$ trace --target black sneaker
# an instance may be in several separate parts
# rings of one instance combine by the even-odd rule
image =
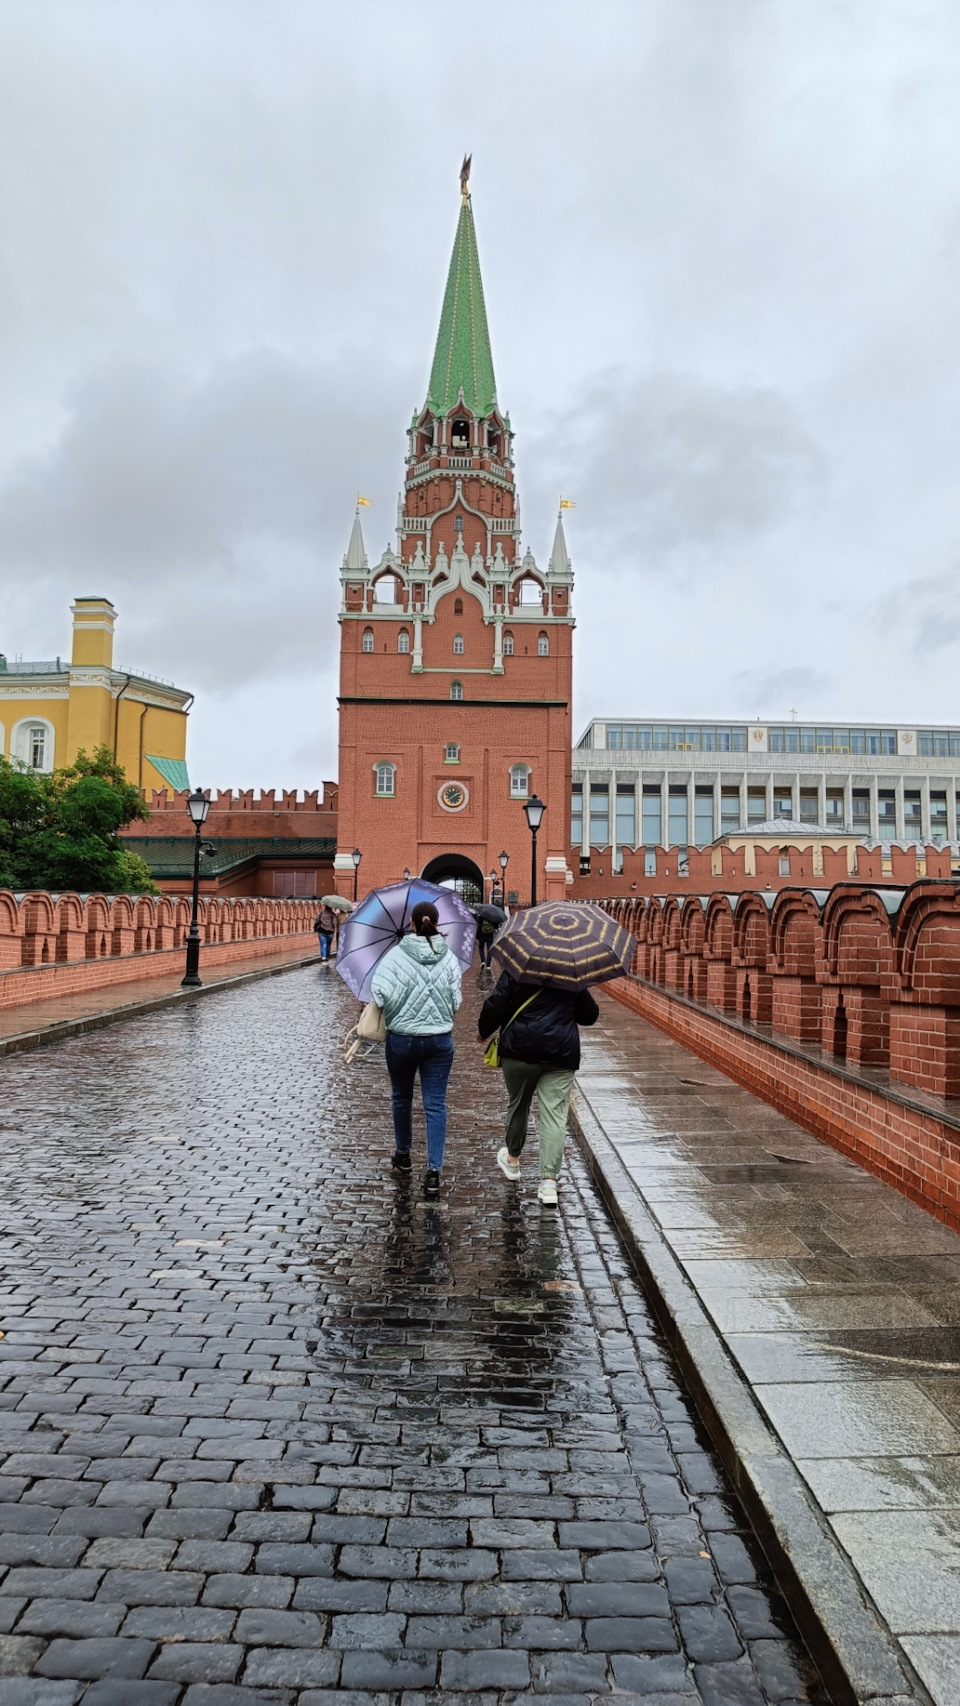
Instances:
[[[396,1151],[392,1157],[391,1164],[394,1170],[404,1174],[410,1174],[412,1167],[411,1157],[409,1152],[404,1152]]]
[[[426,1172],[424,1183],[424,1195],[427,1199],[434,1200],[439,1197],[440,1189],[440,1172],[435,1169],[431,1169]]]

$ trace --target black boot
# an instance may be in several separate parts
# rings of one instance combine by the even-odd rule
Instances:
[[[435,1169],[430,1169],[426,1173],[424,1181],[424,1197],[430,1200],[436,1200],[440,1193],[440,1172]]]
[[[391,1162],[393,1169],[402,1174],[410,1174],[412,1167],[411,1157],[409,1152],[396,1151],[393,1156]]]

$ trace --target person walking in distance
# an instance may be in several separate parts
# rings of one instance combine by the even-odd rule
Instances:
[[[324,902],[313,926],[318,938],[321,963],[328,963],[330,956],[331,947],[337,926],[336,913]]]
[[[483,1043],[498,1029],[500,1062],[509,1099],[504,1146],[497,1153],[497,1163],[508,1180],[520,1180],[520,1157],[526,1142],[529,1116],[534,1095],[538,1102],[540,1183],[537,1196],[543,1205],[557,1204],[557,1179],[563,1159],[569,1105],[575,1075],[580,1063],[579,1025],[592,1026],[599,1016],[599,1008],[588,988],[572,994],[547,984],[520,984],[505,971],[484,1003],[478,1020],[478,1038]]]
[[[492,946],[497,927],[490,919],[481,915],[478,920],[477,935],[477,946],[479,953],[481,969],[490,967]]]
[[[462,999],[460,965],[438,930],[438,910],[431,902],[421,902],[411,910],[412,931],[383,957],[372,979],[372,999],[382,1008],[386,1033],[386,1062],[392,1086],[392,1109],[396,1148],[391,1165],[402,1175],[411,1173],[413,1091],[419,1071],[427,1134],[427,1169],[424,1180],[424,1195],[431,1200],[439,1195],[446,1139],[446,1090],[454,1056],[453,1021]]]

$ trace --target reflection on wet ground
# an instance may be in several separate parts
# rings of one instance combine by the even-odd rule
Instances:
[[[613,1001],[603,1002],[601,1024],[587,1037],[581,1090],[781,1439],[825,1511],[870,1593],[941,1706],[956,1706],[960,1693],[960,1238],[888,1187],[762,1103]]]
[[[442,1201],[434,1207],[390,1172],[389,1101],[381,1054],[345,1070],[340,1042],[357,1009],[331,971],[310,968],[0,1063],[5,1274],[0,1399],[0,1704],[80,1701],[165,1706],[293,1705],[421,1706],[447,1695],[489,1706],[531,1691],[580,1706],[611,1690],[675,1706],[761,1706],[823,1698],[578,1156],[570,1157],[559,1213],[537,1207],[532,1157],[519,1190],[494,1168],[503,1105],[499,1075],[481,1069],[474,1041],[477,989],[469,984],[451,1090],[451,1140]]]

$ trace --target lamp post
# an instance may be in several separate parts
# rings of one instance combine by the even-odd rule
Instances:
[[[535,793],[527,802],[523,808],[531,834],[531,905],[537,905],[537,834],[546,808],[544,804]]]
[[[509,860],[509,854],[504,850],[500,854],[498,858],[501,872],[501,881],[500,885],[501,897],[501,905],[506,909],[506,871]]]
[[[352,860],[354,873],[353,888],[353,900],[355,904],[357,900],[358,869],[362,859],[362,852],[358,849],[354,849],[352,856]]]
[[[403,879],[409,882],[411,874],[409,868],[405,867],[403,873]]]
[[[201,985],[199,970],[200,936],[198,926],[199,876],[200,858],[202,849],[201,832],[210,809],[210,801],[199,788],[188,795],[187,808],[195,830],[191,921],[186,943],[186,967],[181,987],[195,987]]]

